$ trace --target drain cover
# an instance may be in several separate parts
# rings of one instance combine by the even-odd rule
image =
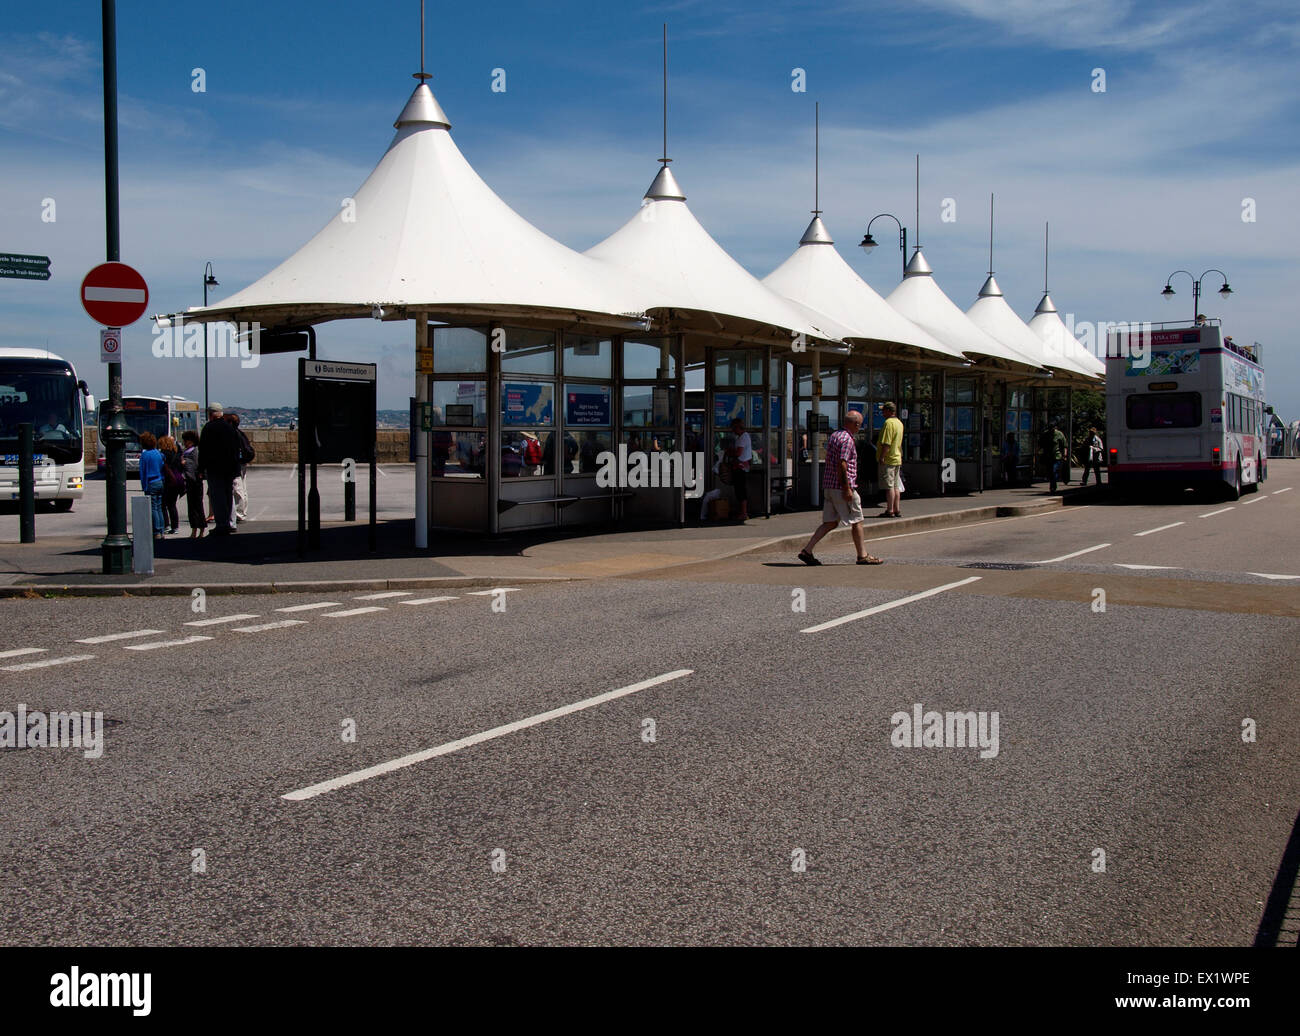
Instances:
[[[975,562],[961,567],[968,569],[997,570],[1007,570],[1014,571],[1030,569],[1036,567],[1026,563]]]

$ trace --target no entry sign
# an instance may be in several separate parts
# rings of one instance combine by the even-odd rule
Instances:
[[[92,269],[82,281],[81,296],[84,309],[98,325],[116,328],[125,327],[135,322],[146,312],[149,297],[147,285],[141,274],[133,268],[121,262],[107,262]]]

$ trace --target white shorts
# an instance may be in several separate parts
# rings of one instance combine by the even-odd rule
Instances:
[[[838,489],[828,489],[823,486],[824,502],[822,517],[824,522],[835,521],[850,525],[859,523],[864,520],[859,493],[854,489],[851,503],[845,500],[842,491]]]
[[[901,466],[889,466],[882,463],[879,466],[879,483],[887,490],[894,490],[899,488],[901,472]]]

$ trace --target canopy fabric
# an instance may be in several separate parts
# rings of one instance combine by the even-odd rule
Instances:
[[[851,339],[911,347],[947,358],[965,359],[960,350],[947,345],[888,305],[846,262],[836,248],[820,216],[814,216],[798,247],[784,262],[763,279],[762,283],[783,296],[826,314],[849,329],[845,334]]]
[[[1045,292],[1027,326],[1043,340],[1050,355],[1067,358],[1083,369],[1092,377],[1105,379],[1105,363],[1080,344],[1061,319],[1049,293]]]
[[[851,331],[832,320],[799,308],[757,280],[716,243],[691,212],[673,174],[665,164],[647,190],[642,207],[620,229],[584,253],[645,282],[655,298],[646,309],[673,309],[676,322],[722,337],[732,333],[789,342],[794,333],[832,342]]]
[[[447,312],[480,307],[501,310],[577,311],[586,314],[641,315],[648,297],[646,291],[619,272],[548,237],[505,204],[475,172],[452,140],[449,122],[427,85],[420,82],[395,124],[397,132],[386,153],[346,207],[296,253],[248,287],[210,306],[187,313],[215,319],[250,320],[263,313],[279,324],[369,314],[374,305]]]
[[[1023,355],[989,335],[973,323],[942,291],[934,280],[931,269],[918,246],[906,268],[903,280],[885,299],[890,305],[934,336],[976,359],[990,359],[1013,371],[1040,371],[1040,365],[1034,357]]]
[[[1050,351],[1045,341],[1025,324],[1007,304],[994,276],[990,273],[975,302],[966,312],[971,321],[988,334],[1021,353],[1036,358],[1040,365],[1058,370],[1073,378],[1092,378],[1092,372],[1077,364],[1068,356]]]

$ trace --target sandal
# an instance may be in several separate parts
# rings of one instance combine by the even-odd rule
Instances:
[[[866,557],[858,558],[856,563],[860,565],[879,565],[884,563],[884,560],[868,554]]]

